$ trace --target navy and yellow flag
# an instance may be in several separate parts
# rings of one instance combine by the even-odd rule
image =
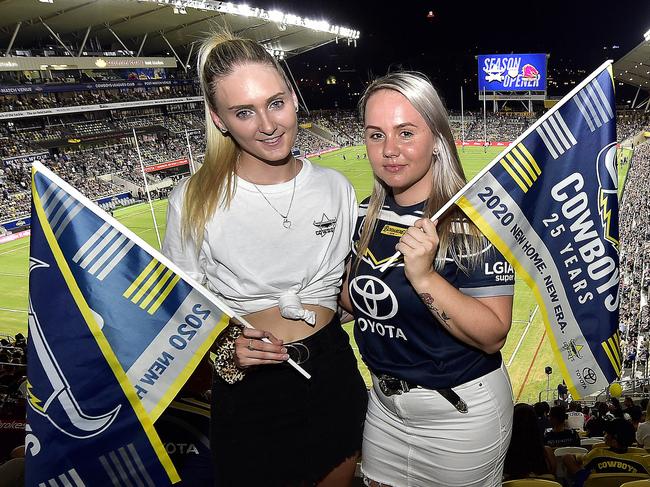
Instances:
[[[32,192],[33,196],[29,280],[28,410],[27,415],[26,462],[26,486],[67,486],[130,485],[158,487],[178,481],[178,475],[152,425],[173,399],[229,319],[230,310],[201,288],[192,284],[160,254],[39,163],[34,163],[32,173]]]
[[[622,364],[618,331],[619,297],[618,173],[616,157],[616,131],[614,87],[611,65],[609,61],[593,73],[516,140],[474,179],[456,202],[509,261],[532,289],[543,315],[557,361],[574,398],[580,398],[602,389],[620,376]]]

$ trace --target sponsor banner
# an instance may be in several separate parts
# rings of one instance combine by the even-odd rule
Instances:
[[[6,230],[11,231],[22,227],[26,227],[30,226],[31,222],[31,216],[23,216],[23,217],[2,223],[1,224]]]
[[[203,102],[202,96],[187,96],[174,98],[145,100],[87,105],[61,107],[42,109],[26,110],[7,112],[0,112],[0,120],[4,120],[51,115],[61,115],[71,113],[87,112],[105,110],[133,108],[154,105],[162,105],[195,102]]]
[[[484,146],[507,147],[511,143],[507,141],[500,141],[488,142],[487,145],[484,141],[476,140],[467,141],[462,142],[461,140],[456,140],[455,143],[458,146],[478,146],[482,147]]]
[[[99,133],[91,135],[81,135],[75,134],[64,138],[58,139],[44,140],[36,143],[45,148],[54,148],[80,144],[101,140],[121,138],[131,138],[133,135],[133,129],[128,130],[119,130]],[[141,127],[136,127],[135,130],[138,135],[161,132],[166,132],[167,130],[163,125],[154,125],[153,126]]]
[[[146,166],[145,165],[144,172],[149,173],[154,172],[170,168],[184,165],[188,165],[189,163],[188,159],[183,158],[179,159],[162,163]]]
[[[495,54],[493,55],[478,55],[478,64],[479,91],[546,91],[546,54]]]
[[[95,200],[95,203],[99,205],[110,202],[115,201],[122,199],[130,198],[131,194],[128,192],[118,194],[109,196]]]
[[[49,153],[44,151],[44,152],[35,153],[24,155],[15,156],[2,158],[2,162],[6,164],[7,163],[12,162],[29,163],[39,159],[49,158]]]
[[[22,238],[30,236],[31,232],[30,230],[25,230],[13,234],[7,235],[0,237],[0,244],[1,244],[13,241]]]
[[[320,151],[308,154],[305,157],[309,158],[312,157],[328,153],[335,151],[340,149],[340,147],[333,147],[331,148],[325,149]]]
[[[71,56],[18,56],[9,58],[5,57],[0,63],[0,71],[35,71],[58,70],[85,70],[110,69],[165,68],[177,68],[176,57],[144,57],[116,56],[115,53],[106,52],[102,57],[90,56],[75,57]]]
[[[178,86],[193,85],[197,83],[193,80],[159,79],[161,80],[153,80],[113,81],[89,83],[44,84],[13,86],[15,85],[0,85],[0,95],[13,95],[48,93],[74,92],[87,91],[94,91],[108,89],[119,89],[150,88],[164,86]]]
[[[25,216],[24,217],[2,223],[0,223],[6,230],[11,231],[23,227],[27,227],[31,225],[31,216]],[[122,193],[101,198],[94,201],[97,205],[112,201],[116,201],[122,199],[128,198],[132,195],[127,192]],[[0,243],[4,243],[1,239]]]

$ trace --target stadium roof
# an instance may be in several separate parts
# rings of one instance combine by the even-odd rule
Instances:
[[[331,25],[327,21],[304,18],[274,10],[269,11],[244,5],[207,0],[0,0],[0,45],[5,52],[9,47],[29,49],[45,43],[61,45],[57,37],[69,48],[71,55],[78,56],[74,49],[91,51],[83,38],[97,39],[104,50],[118,50],[131,51],[136,55],[156,55],[174,50],[185,53],[190,50],[193,43],[218,26],[225,26],[236,34],[259,41],[281,58],[287,58],[335,41],[341,40],[354,44],[360,32],[349,28]]]
[[[645,35],[645,40],[638,45],[613,64],[613,71],[615,79],[635,87],[639,87],[645,90],[650,90],[650,30]]]

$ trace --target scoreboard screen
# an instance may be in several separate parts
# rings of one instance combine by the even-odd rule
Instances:
[[[493,55],[478,55],[478,63],[479,91],[546,91],[546,54],[497,54]]]

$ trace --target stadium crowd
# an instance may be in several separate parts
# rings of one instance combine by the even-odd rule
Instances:
[[[192,84],[173,86],[159,86],[148,88],[143,87],[130,89],[106,89],[87,91],[75,91],[55,93],[25,94],[16,94],[0,95],[0,112],[4,112],[53,108],[64,106],[77,106],[136,101],[196,96],[200,94],[197,86]]]
[[[650,284],[650,182],[646,176],[650,171],[650,143],[635,147],[633,161],[630,166],[619,211],[620,238],[621,242],[620,262],[621,276],[620,329],[622,337],[621,346],[625,367],[630,375],[634,373],[634,379],[647,378],[648,357],[649,353],[650,311],[648,301],[648,288]]]
[[[332,139],[338,146],[351,146],[363,144],[363,128],[356,112],[343,110],[320,110],[322,111],[313,112],[312,117],[314,123],[327,130],[332,135]]]
[[[482,115],[477,115],[469,126],[465,133],[465,140],[486,140],[485,135],[487,133],[487,141],[494,142],[510,142],[514,140],[526,130],[531,125],[537,120],[537,118],[517,115],[512,115],[507,113],[501,114],[488,113],[486,124],[484,124]],[[456,140],[460,139],[460,134],[454,134]]]

